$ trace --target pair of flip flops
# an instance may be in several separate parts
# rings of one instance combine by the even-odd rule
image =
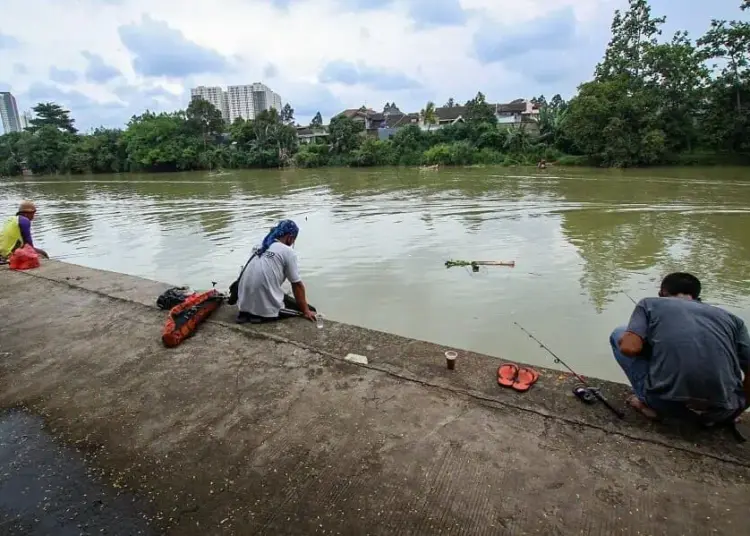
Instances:
[[[539,379],[539,373],[533,369],[528,367],[521,367],[512,363],[507,363],[502,365],[498,369],[498,384],[505,387],[510,387],[517,391],[522,392],[528,391],[531,387]]]

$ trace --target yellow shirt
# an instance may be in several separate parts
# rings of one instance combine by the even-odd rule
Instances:
[[[13,216],[7,220],[0,231],[0,257],[9,257],[12,252],[19,247],[23,246],[23,240],[19,220],[19,216]]]

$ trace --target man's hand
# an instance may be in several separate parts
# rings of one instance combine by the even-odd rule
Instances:
[[[621,353],[629,357],[636,357],[641,355],[644,346],[642,338],[634,333],[626,331],[618,343],[619,348]]]
[[[36,252],[44,258],[49,260],[49,256],[46,251],[43,250],[38,248],[35,248]]]
[[[315,313],[309,309],[307,309],[304,313],[303,311],[303,316],[307,319],[313,322],[315,322],[317,317],[316,318],[316,313]]]

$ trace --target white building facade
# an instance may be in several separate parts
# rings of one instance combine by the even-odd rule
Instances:
[[[27,111],[23,112],[20,117],[20,125],[22,130],[23,130],[27,129],[30,125],[33,118],[33,115],[31,111],[27,110]]]
[[[248,85],[229,86],[227,90],[229,114],[230,123],[239,117],[246,119],[254,119],[260,112],[274,108],[280,112],[282,107],[282,101],[280,95],[274,92],[264,84],[260,83],[256,83]]]
[[[212,87],[204,86],[199,86],[196,88],[191,88],[191,99],[201,98],[210,103],[220,111],[224,120],[229,121],[229,114],[227,94],[221,87],[216,86]]]
[[[191,98],[203,98],[220,110],[225,121],[232,122],[237,118],[254,119],[260,112],[274,108],[280,112],[283,105],[280,95],[272,91],[269,87],[262,83],[255,83],[248,85],[242,85],[228,86],[226,91],[217,86],[200,86],[191,89]]]
[[[17,107],[16,101],[13,95],[9,92],[0,92],[0,117],[2,122],[4,133],[19,132],[22,130],[20,118]]]

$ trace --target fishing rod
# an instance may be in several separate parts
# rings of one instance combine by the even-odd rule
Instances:
[[[538,344],[554,358],[554,362],[562,365],[580,382],[584,385],[586,389],[590,392],[620,419],[624,419],[624,413],[613,406],[607,401],[598,388],[589,385],[587,381],[582,376],[577,373],[564,361],[542,342],[517,322],[513,323],[529,337]]]

